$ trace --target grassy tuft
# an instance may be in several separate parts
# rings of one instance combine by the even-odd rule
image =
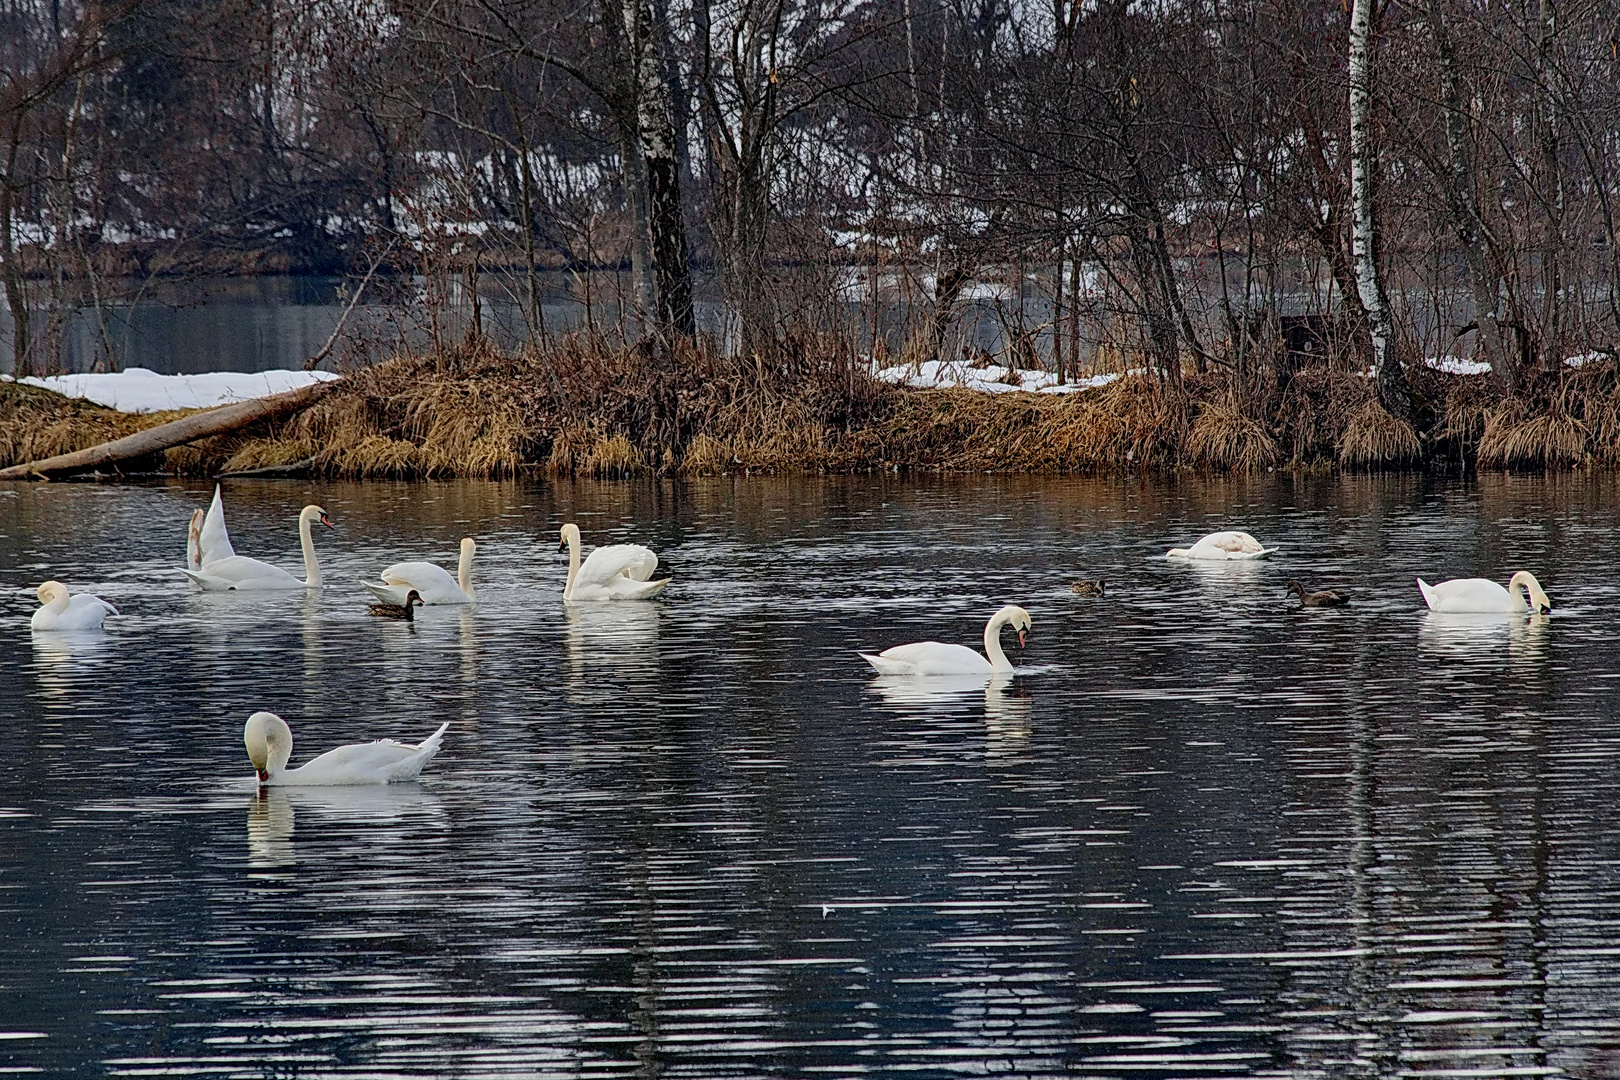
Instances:
[[[1189,429],[1185,449],[1188,462],[1196,466],[1223,472],[1253,472],[1275,467],[1281,456],[1276,442],[1260,423],[1244,415],[1229,396],[1216,401],[1205,403]]]
[[[1343,467],[1372,470],[1405,466],[1420,461],[1423,455],[1423,444],[1408,421],[1394,417],[1378,401],[1368,400],[1351,415],[1339,439],[1338,460]]]
[[[1479,445],[1478,464],[1483,469],[1563,470],[1579,467],[1588,461],[1588,431],[1584,424],[1556,405],[1551,411],[1532,416],[1527,404],[1520,398],[1508,398],[1488,412]]]

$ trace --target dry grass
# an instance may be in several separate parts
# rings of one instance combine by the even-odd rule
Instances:
[[[1478,448],[1478,466],[1489,469],[1561,470],[1582,466],[1589,460],[1587,427],[1557,405],[1550,411],[1533,416],[1528,406],[1521,398],[1509,398],[1488,411]]]
[[[1253,472],[1275,467],[1279,462],[1281,455],[1276,442],[1263,425],[1244,414],[1229,396],[1207,403],[1201,408],[1188,433],[1185,450],[1186,459],[1191,465],[1222,472]]]
[[[97,445],[180,417],[185,413],[176,411],[147,414],[121,413],[95,405],[81,399],[71,399],[41,388],[5,382],[0,384],[0,467],[37,460]]]
[[[1339,438],[1338,459],[1340,465],[1352,469],[1372,470],[1404,467],[1422,461],[1424,445],[1409,422],[1391,415],[1379,402],[1369,399],[1351,415]]]
[[[1240,402],[1226,373],[1215,369],[1174,386],[1145,375],[1126,376],[1098,389],[1066,395],[901,389],[871,380],[836,344],[808,340],[766,363],[732,361],[695,348],[670,359],[579,337],[538,353],[507,355],[474,341],[440,358],[405,356],[351,374],[321,401],[293,418],[168,451],[165,467],[194,475],[300,464],[320,475],[360,478],[507,477],[525,468],[566,476],[622,477],[641,474],[816,473],[892,468],[964,472],[1081,473],[1187,468],[1223,472],[1255,472],[1292,463],[1328,462],[1359,469],[1411,467],[1452,446],[1465,455],[1477,444],[1481,468],[1566,469],[1594,460],[1620,461],[1620,382],[1608,368],[1569,374],[1536,389],[1538,404],[1496,398],[1487,380],[1452,378],[1418,385],[1436,416],[1429,443],[1371,399],[1365,379],[1321,367],[1298,372],[1282,392]],[[31,388],[0,384],[0,462],[31,460],[104,441],[173,418],[121,414]]]

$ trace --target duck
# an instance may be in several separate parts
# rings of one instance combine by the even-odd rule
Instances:
[[[403,604],[381,602],[369,605],[367,609],[367,615],[414,622],[413,605],[422,605],[423,601],[417,590],[412,589],[407,592]]]
[[[988,620],[983,635],[984,655],[965,646],[931,641],[895,646],[877,654],[857,653],[881,675],[926,676],[989,675],[993,673],[1011,673],[1015,669],[1000,646],[999,637],[1002,628],[1009,625],[1016,629],[1020,648],[1024,647],[1032,626],[1029,614],[1023,607],[1009,604],[997,610]]]
[[[1301,607],[1322,607],[1343,606],[1350,603],[1348,596],[1336,590],[1322,590],[1309,593],[1299,581],[1290,581],[1285,592],[1285,596],[1298,594]]]
[[[618,544],[598,547],[581,563],[580,557],[581,535],[576,524],[566,523],[560,527],[559,552],[566,551],[569,555],[569,568],[563,594],[563,599],[570,602],[650,599],[661,593],[671,580],[667,577],[652,581],[652,576],[658,565],[658,556],[644,545]]]
[[[382,570],[380,583],[361,582],[381,603],[399,606],[404,605],[406,592],[413,589],[422,604],[445,605],[474,603],[471,570],[476,544],[471,536],[460,541],[458,573],[454,578],[438,564],[422,561],[396,563]]]
[[[406,744],[387,739],[367,743],[347,745],[327,752],[294,769],[287,769],[293,746],[291,728],[279,715],[259,710],[249,717],[244,729],[244,743],[261,786],[296,785],[330,786],[390,783],[415,779],[440,749],[448,722],[419,744]]]
[[[1512,576],[1506,588],[1495,582],[1484,578],[1454,579],[1431,585],[1420,578],[1415,579],[1430,611],[1446,613],[1504,613],[1523,614],[1533,612],[1548,614],[1553,604],[1534,575],[1528,571],[1519,571]]]
[[[183,572],[204,591],[255,591],[321,588],[322,580],[311,537],[311,522],[316,521],[335,530],[335,523],[320,506],[311,504],[304,507],[298,518],[298,530],[306,571],[306,579],[301,581],[283,569],[258,560],[233,554],[209,560],[209,530],[206,521],[202,531],[202,567],[197,570],[187,569]],[[219,525],[223,531],[222,514]]]
[[[101,628],[107,614],[120,614],[114,605],[91,594],[72,594],[64,584],[54,579],[39,585],[36,593],[41,605],[31,616],[30,627],[35,631],[77,630]]]
[[[1085,579],[1075,582],[1071,587],[1071,591],[1080,596],[1097,598],[1104,595],[1105,581],[1100,579]]]
[[[1209,534],[1201,538],[1190,548],[1173,548],[1167,551],[1165,558],[1201,560],[1246,560],[1263,558],[1278,549],[1266,548],[1249,533],[1241,531],[1224,531]]]

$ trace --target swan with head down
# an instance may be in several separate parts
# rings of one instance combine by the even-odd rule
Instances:
[[[1519,571],[1513,575],[1506,588],[1491,580],[1479,578],[1450,580],[1431,585],[1418,578],[1417,584],[1430,610],[1445,613],[1500,613],[1527,614],[1533,611],[1545,614],[1551,611],[1553,604],[1533,574],[1528,571]]]
[[[659,594],[669,583],[669,578],[651,580],[658,563],[658,556],[644,545],[618,544],[598,547],[581,563],[580,555],[581,535],[577,525],[568,523],[561,526],[559,549],[569,554],[569,570],[563,594],[564,600],[576,602],[649,599]]]
[[[59,581],[51,580],[40,585],[36,593],[42,606],[33,613],[30,622],[31,629],[37,631],[74,630],[100,628],[107,614],[119,614],[112,604],[90,594],[71,594],[67,587]]]
[[[1012,672],[1014,668],[1001,647],[999,638],[1002,628],[1009,626],[1016,630],[1020,648],[1024,646],[1032,627],[1028,611],[1016,605],[1006,605],[992,615],[986,625],[983,637],[984,655],[965,646],[931,641],[895,646],[876,654],[858,653],[879,673],[885,675],[932,676],[986,675]]]
[[[1235,530],[1212,533],[1201,538],[1190,548],[1173,548],[1166,552],[1166,558],[1179,559],[1222,561],[1227,560],[1249,560],[1263,558],[1278,549],[1266,548],[1249,533]]]
[[[399,606],[405,604],[405,596],[414,590],[424,605],[443,605],[470,604],[474,602],[471,569],[476,545],[472,536],[461,539],[457,577],[453,577],[439,565],[423,561],[396,563],[382,570],[380,583],[361,582],[381,603]]]
[[[315,785],[322,786],[376,784],[413,780],[439,751],[448,722],[419,744],[405,744],[386,739],[368,743],[347,745],[324,753],[297,768],[287,769],[293,743],[290,728],[283,719],[274,713],[259,711],[249,717],[244,730],[244,743],[261,785]]]
[[[321,587],[322,580],[311,537],[311,523],[317,520],[329,528],[335,529],[336,525],[322,508],[314,504],[303,507],[298,519],[298,529],[307,577],[302,582],[283,569],[258,560],[233,554],[210,560],[208,543],[209,537],[206,521],[202,531],[202,564],[201,569],[184,571],[190,579],[205,591],[247,591],[286,590]]]

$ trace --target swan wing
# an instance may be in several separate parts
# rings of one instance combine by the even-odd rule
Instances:
[[[222,500],[220,488],[217,484],[214,496],[200,531],[200,549],[201,562],[204,567],[216,561],[232,557],[235,553],[228,535],[223,514]]]
[[[423,561],[395,563],[382,571],[381,580],[385,585],[399,587],[400,599],[388,601],[402,604],[405,593],[413,588],[418,592],[424,604],[457,604],[471,602],[471,598],[461,591],[456,578],[437,564]],[[382,594],[372,587],[373,593],[383,600]]]
[[[1419,588],[1431,610],[1446,613],[1500,613],[1526,609],[1524,605],[1511,595],[1505,587],[1488,579],[1473,578],[1449,580],[1430,585],[1418,579]]]
[[[414,779],[436,754],[442,744],[442,738],[449,725],[447,721],[432,735],[418,744],[401,743],[386,739],[368,743],[347,745],[322,754],[300,767],[282,772],[275,782],[292,785],[328,785],[379,784]]]
[[[205,565],[202,571],[185,571],[186,575],[206,591],[245,591],[304,588],[305,584],[286,571],[255,559],[233,555]]]
[[[658,560],[656,554],[645,546],[632,544],[616,544],[595,548],[582,564],[576,578],[576,590],[580,583],[605,584],[611,579],[621,575],[635,581],[648,581],[656,569]]]
[[[942,675],[987,674],[992,670],[990,663],[983,655],[965,646],[930,641],[896,646],[885,650],[874,657],[868,654],[862,654],[881,674]]]
[[[1240,531],[1223,531],[1205,536],[1196,543],[1190,553],[1192,557],[1210,559],[1249,559],[1260,558],[1273,552],[1277,548],[1266,548],[1250,534]]]

